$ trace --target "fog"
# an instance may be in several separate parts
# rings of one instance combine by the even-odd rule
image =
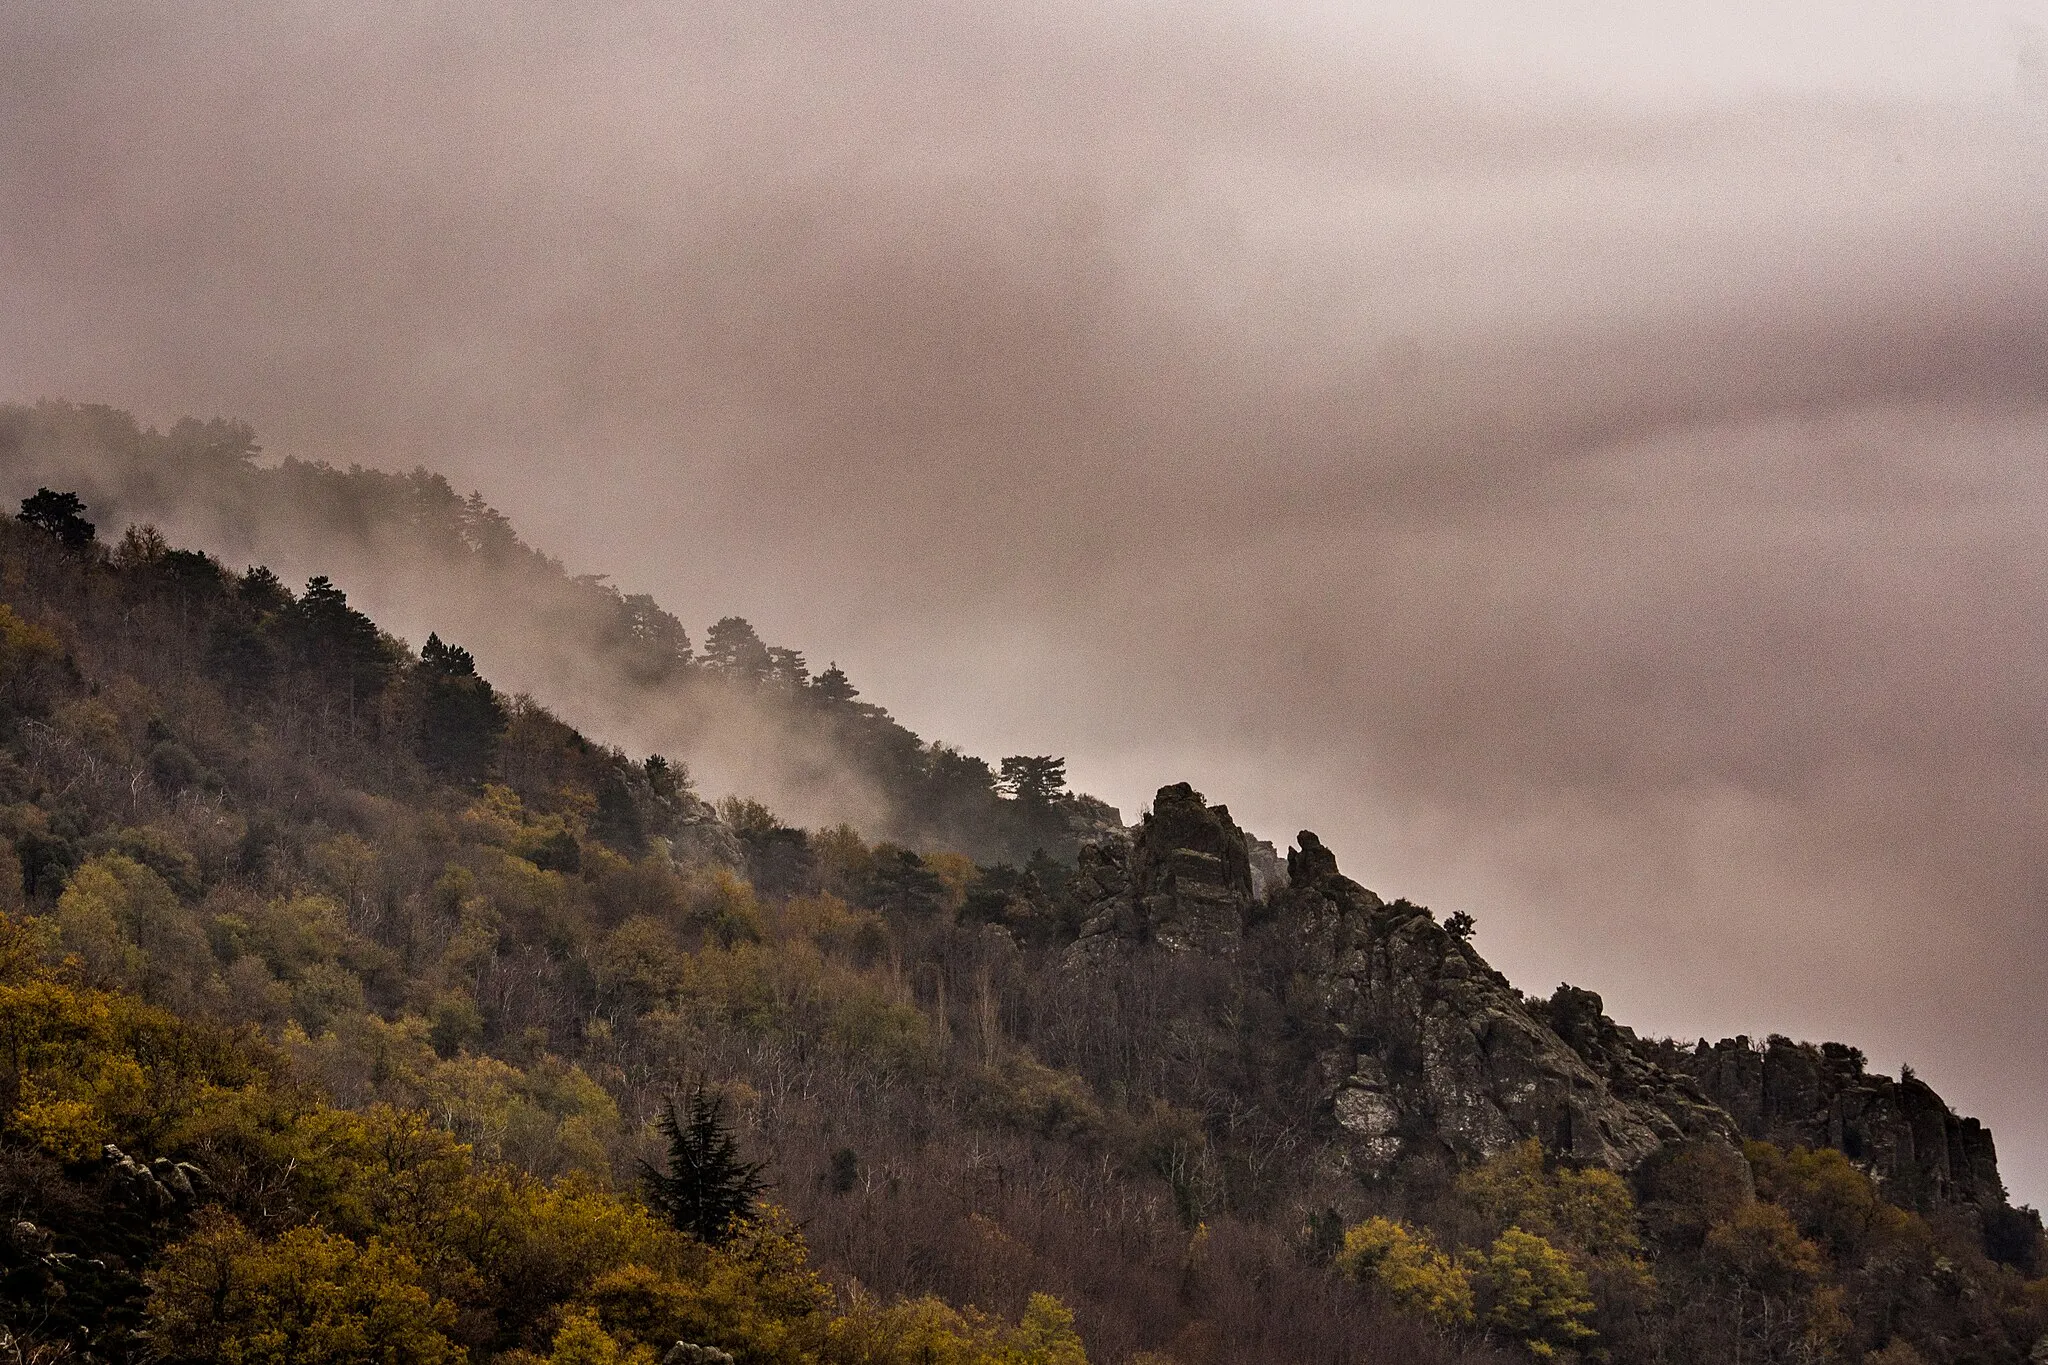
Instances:
[[[1367,885],[1479,916],[1478,945],[1524,989],[1583,984],[1639,1030],[1844,1038],[1993,1124],[2016,1198],[2048,1201],[2048,934],[2043,934],[2048,454],[2048,6],[1940,2],[1723,4],[1705,13],[1634,3],[1136,4],[124,5],[16,0],[0,30],[0,397],[105,400],[161,422],[185,413],[247,417],[273,454],[441,470],[510,513],[529,540],[701,624],[731,611],[851,676],[914,728],[984,754],[1064,752],[1077,784],[1134,813],[1160,783],[1188,779],[1269,838],[1315,828]]]

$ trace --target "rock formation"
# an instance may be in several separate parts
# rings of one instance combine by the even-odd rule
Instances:
[[[1120,945],[1153,944],[1169,951],[1230,952],[1238,945],[1255,904],[1250,842],[1224,806],[1211,807],[1186,783],[1160,788],[1153,805],[1127,843],[1118,837],[1085,848],[1067,896],[1077,905],[1081,936],[1071,952],[1078,961],[1093,958]]]
[[[1284,863],[1185,783],[1161,788],[1137,830],[1086,845],[1065,894],[1065,919],[1079,930],[1067,961],[1113,967],[1118,954],[1142,949],[1234,955],[1257,933],[1281,936],[1313,998],[1307,1013],[1324,1099],[1353,1169],[1369,1177],[1393,1176],[1405,1162],[1459,1163],[1488,1157],[1532,1136],[1566,1159],[1626,1172],[1671,1143],[1765,1139],[1783,1146],[1835,1146],[1876,1176],[1896,1203],[1925,1211],[1938,1206],[2005,1207],[1990,1133],[1974,1120],[1957,1117],[1924,1082],[1867,1075],[1855,1049],[1772,1040],[1760,1049],[1744,1038],[1693,1048],[1646,1040],[1608,1017],[1598,994],[1566,985],[1544,1000],[1525,997],[1483,960],[1462,932],[1408,901],[1387,902],[1340,872],[1334,854],[1305,830]]]
[[[1907,1072],[1899,1079],[1867,1073],[1861,1051],[1836,1042],[1816,1046],[1773,1035],[1759,1048],[1746,1036],[1688,1049],[1669,1047],[1670,1064],[1694,1077],[1706,1095],[1733,1117],[1744,1136],[1784,1146],[1834,1147],[1871,1173],[1894,1203],[1923,1212],[1942,1206],[2001,1207],[2006,1202],[1991,1132],[1975,1119],[1957,1116],[1932,1088]]]
[[[1279,922],[1297,924],[1306,937],[1332,1035],[1323,1062],[1336,1121],[1351,1140],[1353,1163],[1365,1174],[1389,1174],[1403,1159],[1483,1159],[1532,1136],[1569,1159],[1618,1170],[1630,1169],[1665,1143],[1691,1138],[1733,1139],[1733,1125],[1686,1084],[1658,1073],[1611,1085],[1606,1069],[1568,1044],[1464,939],[1437,923],[1428,910],[1401,900],[1389,904],[1337,871],[1335,857],[1306,830],[1289,856],[1290,886],[1272,899]]]

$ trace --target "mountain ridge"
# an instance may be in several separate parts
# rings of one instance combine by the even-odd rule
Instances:
[[[1119,943],[1151,943],[1175,952],[1231,952],[1260,921],[1287,915],[1309,945],[1319,989],[1335,1017],[1320,1063],[1337,1123],[1352,1137],[1351,1162],[1360,1173],[1379,1178],[1432,1142],[1467,1160],[1494,1157],[1531,1136],[1570,1159],[1626,1173],[1667,1146],[1710,1138],[1732,1146],[1745,1139],[1834,1148],[1867,1167],[1899,1201],[1924,1213],[1953,1205],[1988,1217],[2007,1206],[1991,1133],[1976,1120],[1957,1116],[1925,1081],[1865,1075],[1860,1051],[1840,1043],[1806,1044],[1775,1036],[1758,1048],[1745,1037],[1685,1048],[1668,1040],[1648,1042],[1607,1016],[1597,993],[1562,984],[1547,1001],[1524,996],[1478,954],[1467,933],[1438,924],[1430,912],[1401,899],[1390,904],[1346,876],[1313,831],[1302,831],[1287,855],[1287,884],[1262,898],[1253,890],[1248,837],[1222,807],[1182,783],[1162,787],[1130,838],[1083,848],[1077,882],[1081,928],[1069,958],[1099,961]]]
[[[1058,758],[1020,755],[976,779],[1004,829],[1065,840],[1014,862],[786,821],[759,800],[704,801],[685,762],[596,742],[530,697],[500,691],[453,628],[414,651],[317,573],[296,591],[260,565],[239,572],[140,523],[100,540],[90,500],[45,488],[0,524],[0,970],[0,1004],[82,987],[264,1050],[234,1074],[272,1073],[334,1108],[271,1119],[260,1143],[233,1117],[167,1122],[119,1086],[41,1073],[0,1093],[0,1191],[22,1215],[0,1244],[0,1326],[24,1332],[57,1267],[136,1322],[198,1301],[151,1297],[151,1276],[206,1255],[253,1267],[317,1244],[345,1260],[421,1234],[325,1202],[246,1150],[394,1123],[484,1180],[569,1181],[626,1223],[648,1216],[633,1191],[679,1093],[713,1085],[823,1276],[815,1294],[742,1323],[656,1313],[642,1290],[571,1276],[536,1298],[427,1273],[451,1248],[414,1239],[388,1293],[446,1303],[433,1360],[572,1361],[599,1336],[616,1360],[677,1341],[790,1365],[915,1365],[912,1342],[848,1346],[865,1313],[997,1313],[990,1342],[1066,1313],[1090,1357],[1129,1365],[1571,1359],[1690,1365],[1746,1360],[2020,1365],[2048,1333],[2048,1259],[2038,1215],[2005,1200],[1991,1136],[1915,1077],[1871,1077],[1848,1045],[1641,1040],[1578,987],[1529,997],[1477,953],[1470,917],[1379,897],[1308,830],[1283,855],[1184,782],[1163,787],[1134,826],[1060,791]],[[798,691],[768,676],[690,668],[686,692],[827,709],[853,699]],[[687,1298],[706,1264],[671,1246],[619,1271]],[[139,1362],[149,1348],[73,1315],[68,1340]],[[565,638],[600,639],[625,601],[555,577],[604,609]],[[923,782],[949,765],[944,746],[894,742]],[[300,491],[400,486],[313,470]],[[793,1247],[768,1205],[750,1237]],[[1005,1345],[1001,1365],[1068,1365]],[[95,1229],[127,1199],[118,1246]]]

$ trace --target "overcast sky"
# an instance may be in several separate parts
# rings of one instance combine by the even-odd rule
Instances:
[[[1132,818],[1158,784],[1187,778],[1269,838],[1314,827],[1362,882],[1479,918],[1479,945],[1525,989],[1582,984],[1645,1032],[1838,1037],[1919,1072],[1995,1129],[2016,1196],[2048,1202],[2048,727],[2048,5],[1937,0],[1166,4],[913,0],[592,4],[10,2],[0,23],[0,397],[104,400],[160,422],[184,413],[246,416],[273,453],[441,469],[511,513],[533,541],[703,623],[732,610],[853,679],[915,728],[988,755],[1052,752]]]

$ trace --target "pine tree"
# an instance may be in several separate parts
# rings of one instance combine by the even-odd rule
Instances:
[[[759,1177],[764,1165],[741,1160],[737,1140],[723,1118],[723,1098],[700,1082],[694,1084],[687,1099],[687,1118],[680,1116],[674,1099],[667,1103],[658,1125],[669,1146],[667,1172],[642,1162],[643,1177],[649,1203],[679,1229],[715,1246],[731,1238],[734,1224],[746,1216],[766,1185]]]
[[[84,517],[85,505],[75,492],[54,492],[46,487],[39,487],[36,493],[22,501],[20,507],[20,520],[53,536],[68,550],[79,553],[94,542],[96,526]]]

